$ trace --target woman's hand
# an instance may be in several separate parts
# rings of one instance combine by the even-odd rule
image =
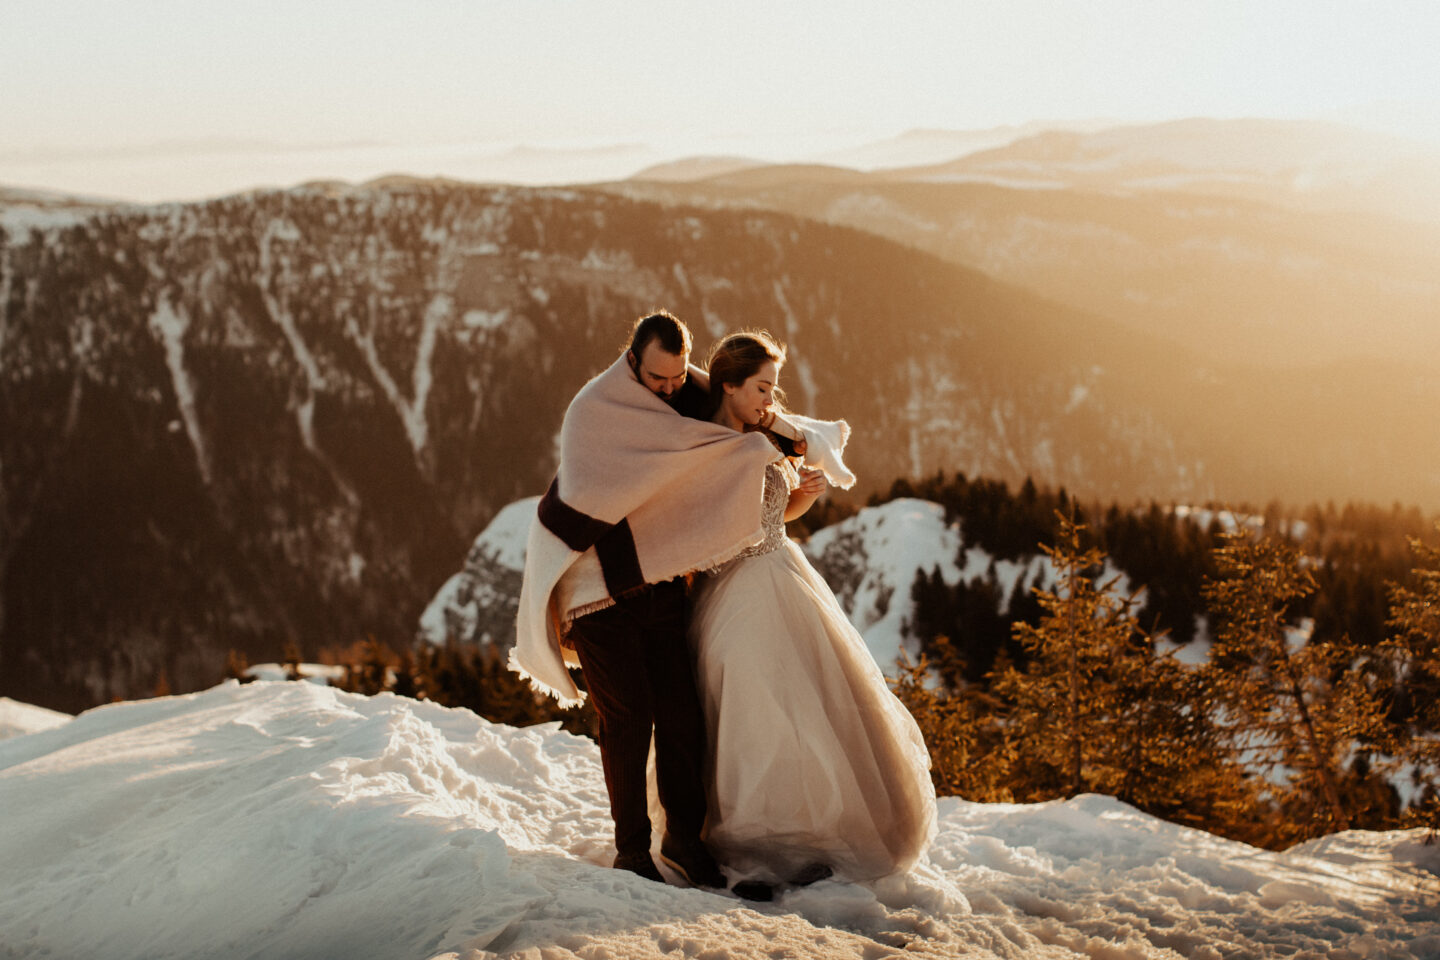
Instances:
[[[828,483],[822,469],[816,468],[803,468],[800,472],[800,483],[797,490],[812,497],[817,497],[827,489]]]
[[[800,484],[791,492],[784,516],[786,522],[792,521],[805,513],[828,485],[822,469],[807,468],[800,471]]]

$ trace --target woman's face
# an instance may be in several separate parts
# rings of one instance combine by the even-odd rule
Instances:
[[[724,384],[725,403],[730,413],[743,424],[757,425],[773,403],[773,393],[778,381],[779,369],[774,361],[767,360],[756,372],[740,385]]]

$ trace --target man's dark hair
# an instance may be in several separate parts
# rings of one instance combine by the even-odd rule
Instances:
[[[662,310],[643,317],[637,320],[633,328],[629,348],[635,359],[639,360],[645,348],[651,341],[658,340],[663,350],[674,355],[688,354],[692,348],[692,338],[690,332],[684,323],[667,311]]]

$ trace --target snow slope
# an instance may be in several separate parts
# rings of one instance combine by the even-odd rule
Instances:
[[[910,591],[918,572],[939,568],[947,584],[955,584],[963,574],[956,564],[961,545],[959,524],[946,524],[942,505],[918,499],[900,498],[877,506],[863,508],[855,516],[815,532],[801,548],[824,576],[881,667],[888,675],[894,675],[897,659],[903,651],[912,657],[918,652],[905,633],[904,622],[913,612]]]
[[[1027,958],[1440,957],[1440,853],[1413,833],[1344,833],[1277,855],[1167,824],[1099,795],[1030,807],[941,800],[939,833],[928,858],[911,875],[862,886],[831,880],[759,906],[719,893],[654,884],[605,867],[613,853],[602,774],[594,744],[547,726],[519,729],[488,723],[470,713],[388,695],[367,698],[308,683],[228,683],[200,694],[98,707],[59,727],[0,742],[0,957],[137,958],[398,958],[519,956],[539,960],[668,957],[918,957]]]
[[[824,576],[884,672],[894,677],[902,653],[913,660],[918,653],[918,642],[908,628],[915,608],[910,595],[918,573],[938,570],[946,585],[975,584],[993,572],[1004,599],[1037,584],[1046,590],[1055,586],[1055,569],[1050,559],[1038,551],[1015,561],[998,559],[978,545],[963,546],[961,522],[947,521],[941,504],[914,498],[899,498],[876,506],[863,508],[855,515],[818,531],[800,546]],[[1108,561],[1099,579],[1118,598],[1129,597],[1132,587],[1128,576]]]

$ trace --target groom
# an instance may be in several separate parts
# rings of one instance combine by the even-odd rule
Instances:
[[[660,857],[694,886],[725,887],[725,878],[699,838],[706,817],[706,733],[686,637],[686,575],[724,560],[763,538],[761,507],[765,465],[781,455],[767,439],[696,419],[706,396],[689,376],[690,333],[683,323],[665,311],[638,319],[625,353],[577,393],[561,424],[559,473],[540,503],[530,530],[511,667],[566,705],[582,700],[564,664],[567,651],[578,659],[599,718],[598,738],[615,827],[616,867],[663,882],[650,853],[651,830],[646,791],[646,763],[653,731],[659,798],[667,819]]]

